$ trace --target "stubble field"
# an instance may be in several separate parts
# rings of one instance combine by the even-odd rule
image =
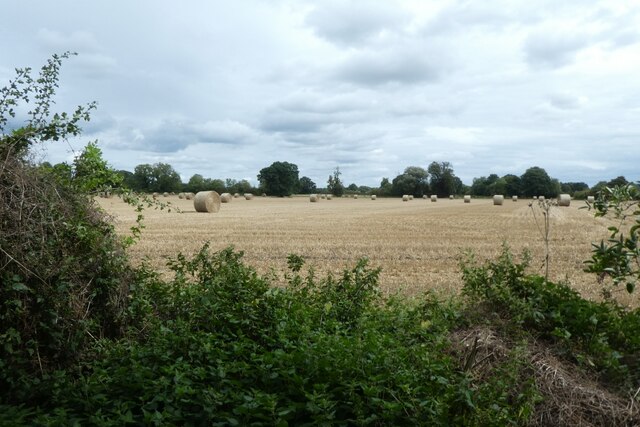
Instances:
[[[217,214],[196,213],[192,201],[171,196],[160,200],[181,209],[182,213],[146,209],[145,214],[145,227],[141,240],[129,249],[135,262],[147,258],[152,266],[166,271],[166,260],[180,252],[190,255],[197,251],[208,241],[214,251],[230,246],[245,253],[244,261],[262,273],[274,273],[276,280],[281,280],[286,269],[287,255],[293,253],[303,256],[319,275],[328,272],[338,273],[354,264],[359,258],[368,257],[372,266],[382,267],[381,286],[384,292],[400,292],[411,295],[430,289],[443,294],[457,293],[462,287],[459,259],[464,250],[472,250],[479,259],[496,258],[504,241],[516,254],[527,248],[532,254],[531,272],[543,273],[544,244],[527,199],[516,202],[506,200],[503,206],[494,206],[489,199],[474,199],[467,205],[460,199],[431,201],[420,199],[405,202],[397,198],[371,200],[362,196],[358,199],[342,198],[310,203],[308,197],[236,199],[223,205]],[[585,209],[579,209],[585,202],[573,201],[570,207],[553,207],[551,214],[551,258],[550,279],[567,281],[587,298],[599,299],[601,287],[594,276],[583,272],[584,263],[590,256],[591,243],[606,237],[606,222]],[[117,198],[98,200],[106,211],[113,215],[119,232],[126,234],[134,223],[135,211]],[[538,208],[538,224],[542,225],[542,215]]]

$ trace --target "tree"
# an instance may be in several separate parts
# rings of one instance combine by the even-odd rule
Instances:
[[[350,191],[353,192],[358,192],[358,188],[357,184],[353,183],[346,188]]]
[[[221,179],[210,179],[208,189],[214,191],[218,192],[220,194],[224,193],[226,189],[225,184]]]
[[[171,165],[163,163],[157,163],[153,165],[145,164],[136,166],[134,170],[134,181],[138,191],[155,192],[163,192],[180,191],[182,184],[180,176]]]
[[[494,185],[499,178],[497,174],[491,174],[487,177],[474,178],[470,191],[472,195],[481,196],[489,196],[494,195],[495,185]]]
[[[58,86],[59,70],[63,61],[76,53],[66,52],[60,55],[53,55],[41,69],[40,76],[36,81],[31,76],[31,68],[16,69],[16,78],[7,86],[0,89],[0,138],[4,148],[11,147],[12,152],[18,156],[23,156],[32,145],[50,141],[66,140],[69,136],[78,136],[81,132],[80,121],[90,121],[90,112],[96,108],[96,103],[92,102],[82,106],[78,106],[72,115],[65,112],[51,114],[51,106],[54,102],[53,97]],[[15,118],[18,106],[21,102],[34,104],[33,108],[27,112],[27,124],[21,128],[13,130],[10,134],[5,133],[9,117]]]
[[[263,168],[257,176],[262,190],[269,195],[273,195],[282,197],[291,195],[296,192],[299,181],[297,165],[286,162],[274,162],[269,167]]]
[[[327,190],[333,195],[337,197],[341,197],[344,193],[345,188],[340,178],[341,173],[339,167],[336,167],[332,175],[329,176]]]
[[[503,177],[505,184],[505,195],[508,196],[519,195],[521,191],[521,179],[517,176],[512,174],[508,174]]]
[[[381,181],[378,193],[378,195],[383,196],[389,196],[391,195],[393,190],[393,186],[389,179],[390,178],[383,177]]]
[[[316,189],[316,185],[309,177],[303,176],[299,181],[299,189],[300,193],[304,194],[308,194],[315,193],[317,188]]]
[[[619,176],[607,182],[607,187],[611,188],[616,187],[622,187],[628,185],[629,183],[624,176]]]
[[[565,183],[561,183],[561,189],[562,193],[566,193],[572,195],[577,192],[585,192],[589,190],[589,185],[583,182],[567,182]]]
[[[553,197],[558,195],[557,191],[552,180],[544,169],[536,166],[526,169],[525,173],[521,177],[521,186],[523,195],[528,197],[537,196]]]
[[[402,195],[406,194],[421,197],[429,192],[428,172],[423,168],[415,166],[410,166],[405,169],[404,173],[393,179],[392,184],[392,193],[395,195]]]
[[[249,181],[242,179],[244,180],[237,181],[234,187],[234,193],[239,193],[243,194],[246,193],[250,193],[253,191],[253,187]]]
[[[487,195],[505,195],[507,192],[507,181],[503,178],[498,178],[498,179],[492,182],[488,187],[489,194]]]
[[[200,174],[194,174],[189,180],[186,186],[187,191],[196,193],[200,191],[204,191],[208,189],[204,177]]]
[[[83,193],[95,194],[99,191],[110,191],[121,186],[123,180],[122,176],[112,169],[102,157],[102,152],[98,147],[96,142],[89,142],[81,154],[74,158],[73,166],[72,185]]]
[[[122,180],[123,186],[130,189],[135,190],[134,186],[135,182],[134,176],[133,172],[125,170],[119,170],[116,172],[122,176]]]
[[[427,170],[430,176],[430,182],[431,192],[436,194],[441,197],[445,197],[456,193],[456,185],[454,172],[449,162],[433,162],[429,165]]]

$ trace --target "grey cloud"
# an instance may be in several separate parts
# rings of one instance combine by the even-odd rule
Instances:
[[[574,110],[580,108],[583,102],[583,100],[579,97],[564,93],[557,93],[549,96],[549,104],[554,107],[558,109],[565,110]]]
[[[422,51],[417,48],[413,49],[388,50],[380,52],[369,51],[357,53],[338,66],[335,74],[337,78],[355,84],[365,86],[378,86],[388,84],[410,84],[436,81],[446,68],[446,62],[440,54],[428,50]]]
[[[379,35],[383,32],[400,28],[411,18],[407,13],[401,10],[400,6],[391,2],[378,2],[366,4],[353,0],[348,1],[337,1],[325,2],[316,7],[306,18],[306,23],[313,28],[318,35],[334,43],[342,45],[350,45],[364,42]]]
[[[366,102],[360,94],[351,94],[323,95],[310,91],[305,91],[292,94],[279,103],[267,110],[262,121],[261,129],[271,132],[279,132],[287,134],[287,138],[300,139],[300,134],[318,132],[324,127],[336,123],[349,123],[358,121],[363,119],[371,105]]]
[[[38,41],[49,51],[63,52],[68,50],[78,52],[94,52],[98,50],[98,43],[93,33],[86,31],[78,30],[66,33],[46,28],[41,28],[36,35]]]
[[[303,112],[292,112],[279,110],[267,113],[261,126],[264,131],[273,132],[289,132],[298,133],[317,132],[320,128],[328,123],[331,119],[322,114]]]
[[[425,28],[428,34],[435,34],[461,30],[466,31],[475,26],[490,27],[500,28],[508,23],[512,23],[518,20],[518,15],[514,14],[512,9],[505,5],[488,7],[484,4],[471,2],[453,2],[441,10],[430,20]],[[523,17],[528,15],[522,14]]]
[[[590,41],[588,36],[583,34],[558,33],[554,33],[546,31],[541,31],[530,35],[526,40],[524,47],[526,58],[529,64],[535,67],[546,67],[557,68],[566,65],[572,61],[578,51],[587,45]]]
[[[165,119],[155,126],[138,128],[130,126],[121,130],[123,142],[131,147],[142,145],[149,151],[158,152],[174,152],[198,143],[209,144],[242,145],[258,135],[256,131],[244,124],[232,120],[199,122],[170,119]]]

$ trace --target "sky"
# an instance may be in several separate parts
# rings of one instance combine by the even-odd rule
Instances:
[[[208,178],[246,179],[256,185],[258,171],[276,161],[288,161],[322,188],[335,168],[340,167],[344,184],[378,186],[383,177],[394,178],[409,166],[427,167],[432,161],[448,161],[464,183],[471,184],[474,177],[523,173],[528,168],[537,165],[562,182],[583,181],[590,185],[622,175],[631,181],[640,180],[640,1],[539,0],[533,1],[322,0],[150,1],[0,0],[0,86],[6,86],[18,66],[39,69],[53,53],[78,52],[63,64],[55,108],[71,112],[75,106],[96,100],[98,105],[81,138],[48,146],[43,158],[54,163],[73,160],[87,142],[97,140],[106,160],[115,168],[133,171],[137,164],[170,163],[186,182],[196,172]]]

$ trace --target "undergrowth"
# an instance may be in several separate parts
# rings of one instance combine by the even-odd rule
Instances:
[[[566,284],[547,281],[541,276],[524,274],[528,263],[526,256],[521,263],[516,261],[508,248],[504,247],[498,259],[479,264],[471,255],[462,264],[464,284],[463,293],[472,301],[484,304],[503,319],[507,319],[512,328],[528,332],[552,345],[556,353],[598,376],[601,382],[622,392],[632,392],[640,387],[640,336],[637,332],[640,328],[640,309],[628,309],[611,300],[600,302],[586,300]]]
[[[7,405],[8,394],[2,393],[1,422],[21,420],[46,425],[121,425],[126,423],[164,425],[486,425],[524,422],[535,400],[530,384],[523,387],[531,391],[513,397],[513,390],[523,390],[518,367],[511,362],[497,367],[490,381],[479,387],[449,349],[449,331],[464,325],[459,305],[429,296],[409,302],[396,296],[384,300],[377,291],[379,270],[369,268],[364,259],[338,277],[315,278],[313,274],[301,276],[302,258],[290,256],[289,287],[278,289],[241,262],[241,253],[228,249],[212,255],[206,246],[191,259],[180,255],[169,262],[175,277],[166,283],[146,267],[139,270],[127,314],[131,327],[125,339],[97,341],[94,357],[71,369],[54,371],[50,376],[29,385],[49,398],[35,407],[27,399]]]

